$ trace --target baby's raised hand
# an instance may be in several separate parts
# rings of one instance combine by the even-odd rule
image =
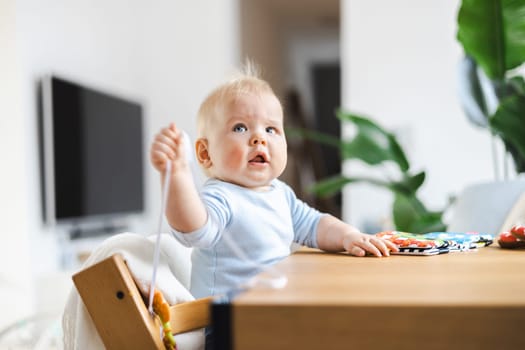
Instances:
[[[169,126],[162,129],[157,133],[153,142],[152,143],[150,151],[150,156],[151,162],[155,169],[164,174],[169,159],[172,163],[172,173],[184,168],[188,168],[188,161],[185,154],[183,133],[178,129],[173,122]]]

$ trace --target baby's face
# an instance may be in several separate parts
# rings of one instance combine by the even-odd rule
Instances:
[[[263,191],[270,183],[274,179],[281,175],[286,165],[287,159],[287,146],[283,126],[283,114],[282,107],[278,99],[271,93],[256,94],[248,93],[232,101],[224,110],[224,114],[210,123],[211,129],[208,133],[208,151],[212,166],[208,168],[209,174],[213,177],[245,187]]]

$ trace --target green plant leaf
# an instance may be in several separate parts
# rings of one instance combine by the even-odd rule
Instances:
[[[503,7],[504,29],[506,53],[506,69],[508,70],[520,66],[525,60],[525,2],[522,0],[502,0]]]
[[[404,175],[402,180],[396,182],[392,182],[392,190],[406,195],[414,195],[423,183],[427,174],[423,171],[415,175],[403,174]]]
[[[442,232],[446,231],[446,225],[442,221],[442,212],[430,212],[418,218],[413,224],[411,232],[419,233],[438,232]]]
[[[525,162],[525,95],[517,94],[501,101],[498,109],[490,120],[490,126],[502,139],[515,160],[516,166],[519,172],[525,171],[522,167]]]
[[[309,191],[321,197],[328,197],[337,193],[341,191],[344,186],[351,183],[368,183],[372,185],[389,189],[392,189],[392,183],[383,181],[372,178],[364,177],[348,177],[341,175],[336,175],[338,176],[333,176],[318,182],[309,188]]]
[[[525,95],[525,80],[523,77],[519,76],[514,76],[516,77],[512,77],[509,81],[509,84],[512,86],[515,92],[521,95]]]
[[[395,226],[397,230],[412,233],[422,233],[442,231],[446,231],[446,226],[442,221],[442,216],[443,212],[429,212],[424,206],[415,196],[406,196],[402,194],[396,193],[392,207],[392,212]]]
[[[392,161],[396,163],[403,172],[409,170],[409,163],[402,149],[393,134],[389,133],[371,119],[342,111],[338,111],[337,115],[340,120],[353,123],[357,129],[356,136],[352,139],[348,141],[343,141],[342,155],[343,159],[359,159],[370,165],[376,165],[386,161]]]
[[[389,132],[388,137],[390,148],[390,152],[393,159],[399,166],[402,171],[408,171],[410,167],[408,160],[403,150],[400,145],[397,141],[396,137],[392,134],[390,133]]]
[[[341,191],[344,186],[349,183],[354,182],[353,180],[341,175],[331,177],[327,178],[316,183],[308,189],[309,191],[321,197],[328,197],[333,195]]]
[[[485,128],[488,127],[488,117],[487,107],[481,84],[476,62],[471,57],[465,56],[460,64],[459,75],[459,91],[460,101],[463,109],[468,118],[474,125]]]
[[[418,214],[416,210],[412,205],[408,197],[401,194],[395,194],[394,201],[392,207],[392,212],[394,224],[397,230],[407,232],[418,233],[413,230],[413,223],[418,219]]]
[[[522,64],[525,60],[525,2],[521,0],[463,0],[458,15],[458,28],[457,37],[463,46],[466,53],[473,58],[482,68],[489,78],[497,80],[503,80],[507,70],[512,69]]]
[[[414,197],[418,189],[424,181],[425,177],[425,172],[421,172],[413,176],[404,175],[404,179],[400,181],[385,181],[369,177],[348,177],[341,175],[333,176],[318,182],[309,188],[309,191],[321,197],[327,197],[335,194],[341,191],[344,186],[351,183],[367,183],[377,187],[386,188],[394,193],[408,197]],[[419,200],[412,201],[412,206],[421,213],[425,213],[426,209]]]
[[[286,128],[286,135],[289,137],[300,137],[304,138],[324,144],[339,149],[343,147],[343,143],[340,138],[335,136],[314,130],[309,129],[297,128]]]

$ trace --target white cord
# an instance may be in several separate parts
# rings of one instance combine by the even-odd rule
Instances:
[[[172,165],[170,160],[168,160],[166,165],[165,174],[164,184],[162,193],[161,204],[161,208],[159,218],[157,234],[154,252],[153,272],[150,284],[149,298],[148,309],[150,314],[154,315],[152,303],[153,303],[155,284],[160,252],[160,241],[162,226],[163,219],[166,208],[168,194],[170,182],[171,167]]]

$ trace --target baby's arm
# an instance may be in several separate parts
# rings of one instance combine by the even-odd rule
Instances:
[[[349,253],[356,256],[363,256],[367,253],[377,256],[389,256],[389,251],[398,251],[397,246],[391,242],[372,235],[362,233],[354,227],[330,215],[325,215],[320,218],[317,230],[317,242],[320,249],[331,252],[347,251]]]
[[[168,160],[172,162],[170,177],[169,191],[166,206],[166,217],[171,227],[180,232],[191,232],[202,227],[206,223],[207,217],[206,209],[200,198],[194,183],[190,165],[185,155],[183,135],[176,127],[174,122],[167,127],[162,129],[156,136],[151,146],[150,155],[151,161],[156,170],[160,171],[162,183],[164,183],[167,164]]]

